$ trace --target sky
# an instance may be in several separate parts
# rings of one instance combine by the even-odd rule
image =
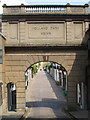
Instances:
[[[19,5],[23,3],[23,4],[28,5],[37,5],[40,4],[38,5],[45,4],[47,5],[48,3],[50,5],[51,4],[55,5],[53,4],[57,5],[57,4],[61,5],[65,4],[64,5],[68,3],[73,4],[74,4],[78,5],[76,4],[83,5],[89,2],[90,0],[0,0],[1,1],[0,4],[0,13],[2,13],[3,12],[2,7],[3,4],[12,5]]]

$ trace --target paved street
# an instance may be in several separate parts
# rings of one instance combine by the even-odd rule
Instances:
[[[63,119],[68,118],[68,117],[64,111],[64,109],[66,106],[66,100],[64,96],[63,97],[63,92],[61,88],[55,84],[55,81],[50,77],[48,73],[47,73],[42,70],[41,71],[37,73],[29,85],[28,90],[27,88],[26,102],[27,110],[27,114],[24,116],[27,118],[65,118]]]

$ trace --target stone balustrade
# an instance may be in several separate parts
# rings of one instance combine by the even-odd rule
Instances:
[[[57,14],[88,14],[88,5],[87,4],[83,5],[69,5],[71,4],[63,5],[26,5],[22,4],[19,6],[7,6],[5,3],[3,6],[3,14],[44,14],[42,13],[49,14],[47,13],[51,14],[49,13],[54,14],[52,13]]]

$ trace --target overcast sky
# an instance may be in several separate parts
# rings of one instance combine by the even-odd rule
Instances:
[[[0,4],[0,13],[2,13],[2,6],[3,4],[12,5],[20,5],[22,3],[26,5],[35,4],[65,4],[69,3],[74,4],[81,4],[81,5],[89,2],[90,0],[0,0],[1,1]]]

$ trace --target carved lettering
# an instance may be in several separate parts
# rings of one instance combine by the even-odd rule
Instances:
[[[36,26],[31,29],[36,30],[59,30],[60,28],[56,26],[48,27],[44,27],[46,26],[42,27],[44,26],[40,27],[38,27]]]
[[[41,38],[46,39],[54,39],[55,38],[56,40],[56,37],[58,42],[60,40],[58,39],[65,40],[65,26],[64,25],[66,24],[62,23],[55,23],[47,24],[49,23],[44,24],[40,23],[41,24],[29,24],[28,27],[29,29],[28,30],[29,34],[28,32],[29,39],[43,39]]]
[[[51,32],[41,32],[41,35],[51,35]]]
[[[34,27],[31,29],[38,30],[47,30],[49,28],[47,27]]]
[[[59,27],[55,26],[53,27],[52,25],[51,30],[59,30]]]

